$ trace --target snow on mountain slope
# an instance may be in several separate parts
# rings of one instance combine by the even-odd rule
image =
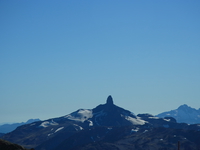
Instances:
[[[177,109],[161,113],[156,116],[161,118],[168,117],[172,117],[176,119],[178,121],[176,122],[182,123],[195,124],[200,123],[200,109],[197,110],[197,109],[189,107],[189,106],[185,104],[180,106]]]
[[[93,117],[92,110],[88,109],[79,109],[79,110],[70,114],[65,116],[65,118],[69,119],[70,120],[78,121],[83,122],[88,119]]]
[[[115,105],[111,96],[108,96],[107,100],[105,104],[98,105],[96,108],[92,109],[80,109],[67,115],[62,117],[54,118],[42,121],[38,124],[30,124],[30,126],[42,128],[52,127],[53,129],[55,126],[59,126],[64,123],[70,121],[75,122],[72,124],[78,124],[82,128],[94,126],[114,126],[139,125],[143,125],[148,122],[135,115],[131,112]]]
[[[125,119],[126,119],[132,123],[134,125],[143,125],[148,122],[146,122],[146,121],[139,118],[140,117],[135,118],[129,117],[131,116],[126,116]]]
[[[92,134],[92,139],[95,141],[100,139],[108,134],[113,130],[110,129],[118,128],[131,127],[131,130],[128,131],[127,134],[133,133],[137,133],[141,129],[146,128],[142,133],[147,133],[146,129],[153,128],[162,127],[166,128],[189,129],[200,131],[200,127],[196,125],[178,124],[175,119],[171,117],[163,118],[156,117],[152,115],[148,114],[141,114],[135,115],[131,112],[116,105],[115,105],[111,96],[109,96],[105,104],[101,104],[93,109],[80,109],[67,115],[61,117],[48,119],[49,120],[40,121],[25,125],[19,127],[14,131],[4,135],[2,138],[26,146],[27,148],[36,147],[40,150],[46,149],[52,150],[62,142],[71,136],[76,134],[80,132],[81,133],[85,133],[89,132],[93,130],[98,132],[98,134],[94,135]],[[100,133],[99,130],[97,130],[101,128],[105,131]],[[99,136],[99,133],[103,135]],[[91,139],[90,135],[88,139]],[[189,109],[187,112],[191,111]],[[83,138],[81,141],[85,139]]]
[[[53,122],[53,118],[51,121],[45,121],[40,124],[40,127],[44,127],[45,128],[50,126],[53,125],[54,125],[54,126],[59,124],[54,121]]]
[[[145,122],[147,121],[143,120],[139,117],[138,117],[131,112],[115,105],[114,104],[113,100],[111,96],[110,95],[107,99],[107,100],[106,104],[102,104],[97,106],[97,107],[92,110],[93,112],[93,117],[89,120],[93,121],[93,124],[97,126],[119,126],[136,125],[143,125],[148,122]]]

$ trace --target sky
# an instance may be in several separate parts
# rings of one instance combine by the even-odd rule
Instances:
[[[200,108],[200,1],[196,0],[192,1],[184,0],[144,0],[140,1],[132,0],[123,1],[117,0],[103,0],[99,1],[89,0],[78,0],[74,1],[68,0],[0,0],[0,123],[10,122],[24,122],[31,118],[38,118],[42,120],[51,118],[64,116],[81,108],[88,109],[95,108],[97,105],[106,103],[107,96],[112,95],[115,104],[128,110],[136,114],[143,113],[148,113],[156,115],[162,112],[172,110],[178,108],[181,104],[186,104],[196,109]]]

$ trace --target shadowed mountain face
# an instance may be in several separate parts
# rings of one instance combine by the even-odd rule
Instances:
[[[95,109],[80,109],[68,115],[62,117],[49,119],[50,120],[40,121],[18,127],[16,130],[3,136],[3,139],[22,145],[28,148],[35,147],[36,150],[57,150],[82,148],[89,145],[94,145],[100,142],[102,146],[108,149],[114,145],[123,149],[127,149],[131,145],[138,145],[134,148],[143,148],[141,144],[147,140],[147,147],[152,144],[150,138],[155,137],[153,144],[155,145],[154,149],[160,148],[158,147],[160,140],[155,140],[159,137],[156,136],[158,131],[157,129],[165,130],[165,132],[159,132],[161,138],[166,144],[169,139],[164,136],[168,136],[171,138],[172,131],[181,134],[185,133],[183,137],[187,139],[191,146],[198,146],[198,142],[194,142],[199,135],[200,127],[199,125],[190,125],[183,123],[177,123],[175,119],[171,117],[159,118],[149,114],[143,114],[135,115],[129,111],[115,105],[111,96],[110,95],[107,99],[105,104],[98,105]],[[195,131],[195,137],[194,139],[190,139],[190,131]],[[126,144],[131,135],[133,143],[127,145]],[[125,148],[117,144],[118,141],[124,142]],[[169,145],[165,144],[162,146],[170,149]],[[176,141],[175,141],[172,147],[175,145]],[[136,138],[141,136],[141,139]],[[137,141],[141,141],[138,144]]]

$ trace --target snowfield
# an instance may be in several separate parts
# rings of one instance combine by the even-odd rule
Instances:
[[[78,121],[83,122],[88,119],[93,117],[93,115],[92,110],[86,109],[79,109],[79,110],[70,114],[64,117],[70,120]]]
[[[125,119],[132,123],[134,125],[143,125],[147,122],[143,120],[138,117],[139,118],[133,118],[129,116],[125,116]]]

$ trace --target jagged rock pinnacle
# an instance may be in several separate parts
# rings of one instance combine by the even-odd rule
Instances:
[[[111,95],[109,95],[107,99],[107,103],[105,104],[112,105],[113,105],[113,99]]]

